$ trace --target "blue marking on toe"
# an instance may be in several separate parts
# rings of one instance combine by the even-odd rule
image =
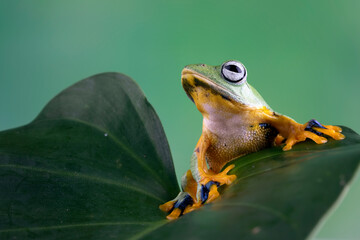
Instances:
[[[307,128],[304,130],[309,131],[316,134],[316,135],[320,136],[324,136],[324,134],[317,131],[311,128],[307,129]]]
[[[313,119],[309,121],[307,127],[305,128],[309,128],[316,127],[326,129],[323,125],[320,124],[317,120]]]
[[[207,187],[210,192],[210,187],[215,184],[215,186],[216,184],[218,188],[220,185],[218,182],[210,181],[205,185]]]
[[[221,185],[218,182],[210,181],[205,185],[202,185],[201,188],[201,198],[202,204],[204,204],[208,198],[209,193],[211,186],[215,184],[215,185],[219,187]]]
[[[310,132],[314,133],[319,136],[324,136],[323,134],[313,129],[313,127],[319,127],[317,128],[327,129],[322,125],[317,121],[318,120],[313,119],[309,121],[305,129],[306,131],[310,131]]]
[[[202,204],[205,203],[208,198],[209,190],[206,186],[202,185],[201,188],[200,196],[201,198]]]
[[[191,196],[188,193],[184,198],[179,200],[174,204],[174,208],[177,208],[181,210],[182,213],[188,205],[192,205],[193,204],[193,200]]]

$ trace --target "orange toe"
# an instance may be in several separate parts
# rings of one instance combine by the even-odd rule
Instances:
[[[333,126],[326,126],[326,129],[320,128],[316,128],[314,127],[315,130],[331,137],[336,140],[341,140],[345,138],[345,136],[344,135],[339,132],[341,132],[341,128]]]
[[[319,136],[316,134],[309,131],[305,131],[304,133],[306,137],[311,139],[318,144],[323,144],[327,142],[327,139],[323,137]]]
[[[181,214],[181,210],[177,208],[175,208],[167,217],[167,219],[172,220],[179,218],[179,217]]]
[[[337,132],[342,132],[342,128],[337,126],[329,125],[324,125],[325,128],[333,130]]]
[[[285,138],[279,134],[278,134],[275,139],[274,141],[276,146],[280,146],[283,142]]]
[[[291,150],[293,145],[297,143],[296,139],[294,138],[288,138],[285,143],[285,146],[283,147],[283,151],[286,151]]]
[[[220,195],[217,189],[219,188],[214,184],[215,185],[212,185],[209,192],[208,199],[205,201],[208,203],[212,202],[216,199],[219,198]]]
[[[165,212],[168,212],[173,208],[175,201],[171,200],[173,201],[169,201],[159,206],[159,209]]]

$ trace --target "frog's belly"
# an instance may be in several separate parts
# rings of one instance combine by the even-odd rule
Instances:
[[[243,126],[232,131],[225,135],[221,136],[209,133],[210,144],[206,152],[206,156],[207,162],[211,170],[215,172],[220,172],[224,165],[228,162],[246,154],[258,151],[264,148],[272,146],[275,138],[277,134],[277,130],[269,126],[252,125],[254,126]]]

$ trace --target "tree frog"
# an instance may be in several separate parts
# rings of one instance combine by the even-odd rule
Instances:
[[[319,144],[327,143],[326,135],[338,140],[345,139],[340,127],[329,125],[323,125],[313,119],[304,124],[300,124],[291,118],[273,111],[260,95],[247,81],[247,71],[244,65],[238,61],[230,60],[219,66],[211,66],[203,64],[188,65],[182,71],[182,85],[187,95],[194,103],[203,116],[203,127],[201,136],[192,155],[190,168],[182,178],[182,190],[175,199],[160,205],[160,209],[169,213],[167,219],[175,219],[200,207],[204,204],[214,201],[219,195],[218,186],[231,184],[236,179],[236,175],[228,175],[229,171],[234,168],[233,164],[222,170],[226,163],[245,155],[271,146],[284,144],[283,151],[289,151],[293,145],[308,138]]]

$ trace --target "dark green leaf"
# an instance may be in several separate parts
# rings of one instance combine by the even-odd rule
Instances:
[[[343,132],[346,136],[345,140],[339,141],[331,140],[322,146],[310,141],[295,145],[291,151],[284,152],[279,148],[271,148],[239,158],[233,162],[237,166],[228,174],[235,174],[239,177],[233,184],[223,190],[222,199],[213,204],[207,205],[200,210],[184,216],[177,221],[151,234],[148,239],[157,239],[163,236],[176,236],[176,239],[183,239],[190,236],[194,239],[303,239],[307,237],[321,218],[336,200],[343,189],[349,182],[359,165],[360,157],[360,136],[348,128],[343,127]]]
[[[352,177],[358,167],[360,158],[360,136],[344,126],[345,140],[319,145],[309,141],[295,146],[293,150],[284,153],[280,148],[270,148],[235,160],[236,167],[232,172],[238,175],[237,181],[230,186],[222,189],[222,199],[186,215],[175,221],[167,221],[164,214],[158,209],[158,205],[176,196],[178,189],[168,145],[160,123],[152,108],[134,82],[124,75],[109,72],[86,79],[65,90],[51,101],[34,121],[28,125],[0,133],[0,239],[142,239],[217,239],[221,238],[252,239],[304,239],[334,202]]]
[[[121,238],[132,236],[136,233],[153,227],[154,221],[163,220],[165,215],[158,210],[158,205],[178,193],[178,188],[168,144],[159,119],[139,88],[132,80],[124,75],[115,73],[108,73],[94,76],[75,84],[58,95],[50,102],[33,122],[25,126],[0,133],[0,239],[13,238],[58,238],[87,239],[91,236],[98,239]]]

